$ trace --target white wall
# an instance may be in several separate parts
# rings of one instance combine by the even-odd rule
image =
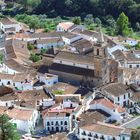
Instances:
[[[69,45],[73,42],[82,38],[82,37],[77,35],[77,36],[74,37],[70,39],[66,37],[62,37],[62,38],[65,43],[65,44]]]
[[[58,83],[58,76],[54,75],[54,77],[52,74],[52,77],[47,77],[44,75],[40,75],[39,78],[40,82],[46,83],[44,84],[48,86],[52,86],[57,83]]]
[[[61,126],[63,129],[63,131],[65,131],[67,127],[67,130],[71,131],[71,117],[46,117],[44,120],[44,126],[46,130],[50,131],[51,131],[53,126],[54,130],[55,131],[56,131],[56,127],[59,127],[59,131],[61,131]],[[64,125],[65,121],[67,122],[67,125]],[[55,125],[56,123],[57,121],[59,125]],[[47,123],[48,121],[50,124],[49,126]],[[61,124],[61,122],[62,120],[63,124]],[[53,125],[51,124],[53,121]],[[50,129],[48,130],[48,126]]]
[[[5,32],[5,30],[11,28],[15,28],[15,32],[19,32],[22,28],[21,28],[20,24],[13,24],[5,25],[1,23],[1,29]],[[10,32],[11,31],[6,31],[6,32]]]
[[[1,74],[3,72],[9,74],[14,74],[19,73],[19,72],[10,68],[3,63],[1,66],[2,66],[0,69]]]
[[[41,49],[39,50],[44,49],[48,49],[52,47],[60,47],[64,45],[64,43],[62,42],[55,42],[53,43],[40,44],[37,44],[37,49]]]
[[[68,61],[63,60],[53,59],[54,64],[55,63],[67,65],[72,66],[83,68],[89,69],[93,69],[94,71],[94,64],[84,64],[75,62],[75,63]]]

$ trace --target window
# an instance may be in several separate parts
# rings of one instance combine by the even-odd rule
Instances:
[[[95,134],[94,138],[98,138],[98,136],[99,135]]]
[[[124,96],[124,100],[126,98],[125,94]]]
[[[66,120],[64,124],[67,125],[67,121]]]
[[[104,55],[106,55],[106,49],[104,49]]]
[[[139,68],[139,65],[135,66],[138,68]]]
[[[97,49],[97,55],[99,55],[99,49]]]
[[[10,81],[9,80],[7,84],[10,85]]]
[[[55,125],[59,125],[57,120]]]
[[[132,65],[129,65],[129,68],[132,68]]]
[[[86,132],[84,130],[82,134],[85,135],[86,135]]]
[[[63,125],[63,121],[61,121],[61,125]]]
[[[128,97],[130,98],[130,93],[128,93]]]
[[[63,127],[61,127],[61,131],[63,131]]]
[[[48,131],[50,131],[50,128],[48,126]]]
[[[50,125],[50,122],[47,122],[47,125]]]
[[[62,61],[59,62],[62,64]]]
[[[119,96],[118,98],[118,102],[120,100]]]
[[[53,122],[50,123],[53,125]]]
[[[13,86],[15,86],[15,83],[13,83]]]
[[[125,137],[123,136],[122,140],[125,140]]]

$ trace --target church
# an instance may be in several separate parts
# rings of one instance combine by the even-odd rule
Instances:
[[[96,43],[95,42],[91,42],[92,46],[92,50],[86,54],[81,54],[64,51],[59,52],[55,57],[53,60],[53,64],[50,66],[49,71],[51,73],[59,76],[59,80],[64,82],[68,82],[72,84],[79,85],[87,85],[90,87],[96,87],[109,83],[109,75],[108,60],[107,43],[104,39],[104,36],[101,30],[98,33],[98,39]]]

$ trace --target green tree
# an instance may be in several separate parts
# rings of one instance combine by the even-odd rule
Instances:
[[[126,36],[130,35],[131,31],[130,27],[129,29],[129,23],[130,25],[128,17],[126,16],[124,12],[122,12],[119,16],[117,20],[117,26],[118,34],[121,35]]]
[[[140,140],[140,130],[134,130],[136,131],[132,131],[130,140]]]
[[[95,21],[95,23],[99,26],[101,26],[102,22],[97,16],[94,21]]]
[[[73,23],[79,25],[81,24],[81,17],[74,17],[73,19]]]
[[[85,24],[88,25],[93,24],[93,15],[91,14],[90,14],[86,15],[86,17],[84,19]]]
[[[3,140],[20,140],[20,136],[17,131],[14,125],[15,124],[10,123],[9,121],[9,117],[6,115],[0,115],[0,139]]]
[[[0,54],[0,63],[2,63],[4,58],[4,56],[1,52]]]

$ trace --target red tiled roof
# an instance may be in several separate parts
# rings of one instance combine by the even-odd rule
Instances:
[[[106,107],[112,110],[114,109],[118,109],[116,110],[120,113],[122,113],[126,111],[124,107],[123,109],[121,106],[113,104],[110,100],[104,99],[97,99],[99,100],[94,100],[90,102],[90,105],[95,104],[101,104]]]

